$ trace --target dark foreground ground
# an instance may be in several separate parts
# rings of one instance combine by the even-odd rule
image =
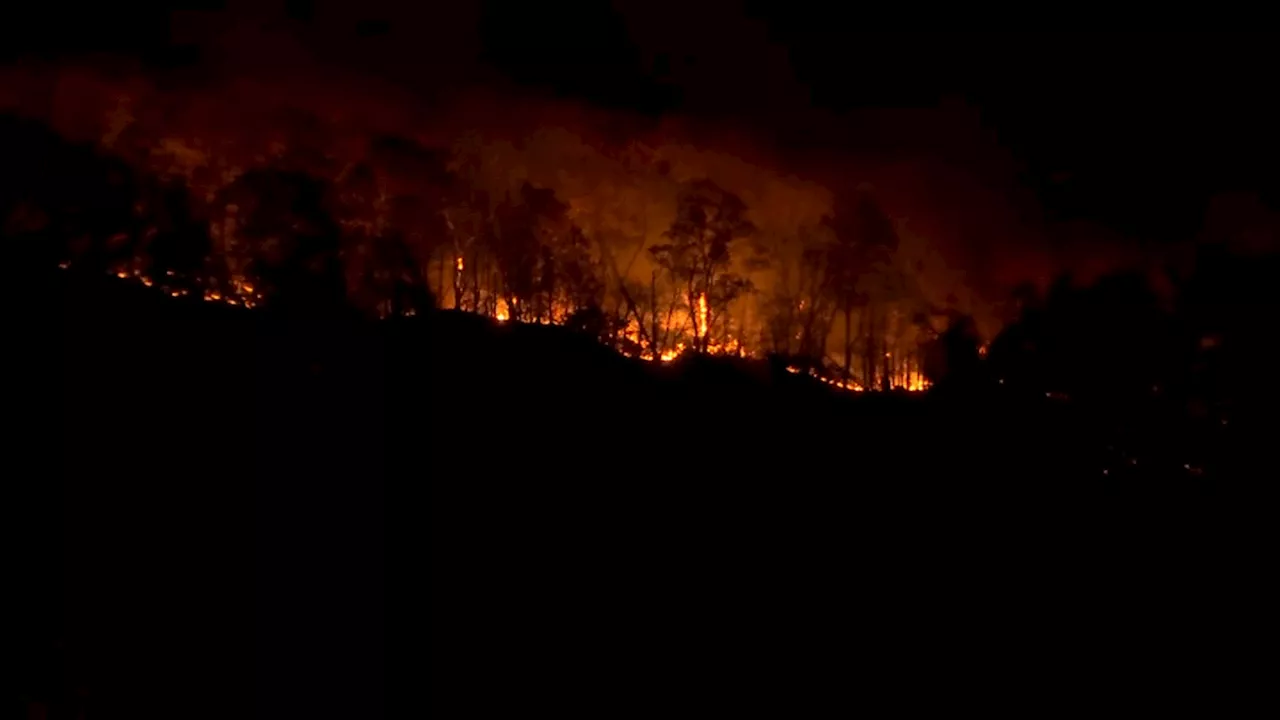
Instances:
[[[1218,710],[1266,676],[1273,632],[1274,476],[1260,467],[1272,426],[1263,414],[1234,417],[1230,434],[1211,436],[1023,393],[961,392],[925,397],[841,397],[766,365],[692,363],[655,373],[584,340],[547,328],[500,328],[449,312],[396,324],[290,320],[159,298],[139,288],[92,284],[71,290],[51,278],[47,302],[12,296],[5,303],[11,362],[10,453],[19,556],[21,707],[37,700],[56,717],[380,717],[432,712],[441,717],[486,717],[513,712],[600,717],[632,712],[812,714],[823,708],[1051,708],[1120,687],[1164,703],[1228,679],[1231,687],[1214,695]]]

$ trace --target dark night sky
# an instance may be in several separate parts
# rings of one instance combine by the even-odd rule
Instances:
[[[141,57],[154,68],[202,67],[213,61],[203,40],[247,18],[288,25],[309,53],[325,62],[379,76],[426,95],[446,86],[503,84],[648,116],[675,114],[752,133],[782,150],[813,154],[865,149],[857,118],[868,108],[936,106],[956,102],[978,110],[984,130],[1013,156],[1021,184],[1033,191],[1048,220],[1084,219],[1151,241],[1186,239],[1198,227],[1207,201],[1217,193],[1246,190],[1276,204],[1280,116],[1268,78],[1280,61],[1274,37],[1246,35],[965,34],[853,32],[839,9],[781,3],[716,2],[487,3],[430,8],[378,1],[355,3],[289,2],[274,16],[256,4],[187,3],[185,7],[205,9],[196,22],[171,19],[165,8],[149,5],[76,10],[68,26],[68,8],[45,2],[28,23],[8,23],[1,42],[10,58],[34,52],[52,56],[98,50]],[[880,130],[873,141],[892,153],[893,133]]]

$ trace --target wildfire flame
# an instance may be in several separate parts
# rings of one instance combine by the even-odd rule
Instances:
[[[860,384],[851,380],[847,381],[837,378],[826,376],[811,368],[807,370],[794,366],[789,366],[785,369],[791,374],[806,374],[829,386],[844,390],[855,392],[862,392],[866,389]],[[930,384],[924,377],[918,374],[899,374],[891,378],[891,388],[895,390],[904,390],[910,392],[922,392],[928,389]]]
[[[706,294],[702,293],[699,297],[698,308],[698,329],[699,339],[704,341],[708,334],[708,310],[706,298]]]
[[[788,320],[775,331],[766,327],[773,309],[748,298],[733,305],[711,278],[699,279],[697,285],[650,293],[637,292],[627,303],[642,306],[643,319],[636,323],[616,298],[609,273],[600,274],[606,286],[591,291],[602,297],[569,299],[557,276],[551,288],[522,282],[503,288],[508,293],[513,287],[526,294],[518,308],[515,299],[496,297],[504,281],[501,258],[495,259],[484,229],[488,220],[472,221],[470,211],[492,215],[495,208],[480,204],[455,211],[451,208],[444,219],[450,233],[413,260],[421,265],[419,283],[428,284],[440,305],[490,316],[498,322],[565,323],[587,304],[603,310],[608,320],[602,331],[608,342],[627,355],[655,362],[671,362],[688,350],[709,355],[762,356],[766,350],[813,357],[813,361],[847,365],[824,355],[829,352],[824,335],[814,342],[813,318],[831,312],[829,300],[816,293],[807,301],[796,294],[813,291],[795,287],[777,296],[778,308],[798,309],[803,317]],[[518,167],[529,185],[550,191],[552,197],[568,203],[568,219],[592,218],[601,225],[602,238],[607,230],[630,242],[633,222],[643,220],[641,259],[646,242],[657,239],[661,226],[649,227],[650,210],[655,219],[669,216],[678,195],[673,189],[687,177],[714,176],[729,194],[741,194],[749,188],[765,187],[766,193],[751,192],[751,218],[769,235],[795,224],[817,223],[835,209],[835,202],[820,185],[783,178],[767,167],[758,167],[733,156],[691,146],[678,139],[638,142],[624,154],[603,152],[567,129],[542,127],[513,144],[505,140],[506,129],[494,136],[482,131],[456,145],[456,155],[445,154],[451,174],[456,160],[458,177],[478,192],[472,197],[503,197]],[[173,112],[167,111],[172,99],[143,83],[125,86],[91,79],[91,93],[60,92],[56,97],[74,100],[74,104],[59,108],[60,116],[80,118],[91,95],[111,116],[112,130],[102,141],[107,150],[115,144],[124,128],[150,145],[145,168],[166,177],[183,177],[194,198],[204,198],[214,216],[226,218],[210,224],[218,280],[188,278],[192,300],[251,307],[265,302],[254,285],[227,279],[227,274],[247,268],[243,257],[250,245],[243,236],[249,215],[238,193],[227,193],[227,201],[222,199],[222,189],[238,189],[234,181],[248,170],[288,154],[303,157],[313,149],[309,133],[290,133],[291,126],[272,127],[272,132],[238,134],[235,123],[207,120],[202,110],[213,95],[192,103],[184,99]],[[416,180],[405,185],[398,177],[402,172],[363,152],[368,143],[354,142],[363,131],[362,121],[344,115],[358,106],[360,116],[379,114],[361,97],[361,103],[342,103],[333,119],[336,141],[320,156],[337,160],[321,167],[351,168],[367,159],[377,178],[377,188],[366,193],[359,183],[346,184],[346,179],[363,177],[343,170],[340,177],[324,176],[359,212],[343,215],[343,227],[369,239],[396,225],[389,218],[390,198],[403,192],[417,193]],[[928,385],[919,375],[918,335],[881,306],[856,340],[868,349],[857,351],[858,365],[838,373],[824,370],[825,383],[849,389],[899,387],[918,391]],[[144,280],[136,266],[148,267],[144,259],[123,268],[112,267],[122,282],[137,282],[172,295],[185,283],[171,271],[153,271]],[[266,94],[236,110],[236,103],[208,102],[209,109],[231,109],[227,121],[249,109],[262,110],[262,118],[274,117],[282,99]],[[590,232],[583,234],[589,260],[566,259],[566,266],[608,264]],[[629,276],[622,267],[612,268],[618,282],[644,280],[643,259]],[[377,313],[384,317],[395,313],[400,304],[379,299]],[[909,267],[919,248],[903,243],[903,267]],[[562,158],[582,158],[581,168],[565,169]],[[383,288],[373,288],[368,295],[358,295],[358,303],[376,299]],[[130,240],[129,234],[119,233],[109,238],[111,246]],[[559,252],[563,235],[556,235],[548,245]],[[70,88],[86,81],[69,75]],[[930,300],[938,301],[946,288],[940,288]],[[710,319],[713,304],[717,317],[713,328]],[[555,276],[535,267],[535,275]],[[846,318],[844,336],[853,334]],[[891,344],[895,351],[876,357]],[[328,107],[315,118],[330,116]],[[450,264],[457,273],[450,283]]]
[[[684,310],[674,313],[663,330],[677,332],[694,322],[693,336],[702,352],[709,355],[752,356],[753,352],[736,339],[710,340],[709,311],[706,293],[699,296],[694,317]],[[626,341],[639,350],[619,347],[621,353],[644,360],[670,363],[686,352],[686,343],[677,341],[657,353],[632,318],[617,338]],[[252,283],[239,276],[233,276],[229,282],[230,288],[225,292],[214,283],[203,291],[200,299],[236,307],[255,308],[263,299]],[[918,392],[928,389],[929,383],[918,371],[906,366],[891,371],[889,385],[891,389]],[[829,386],[847,391],[860,392],[866,389],[862,384],[815,370],[789,366],[785,369],[792,374],[806,374]],[[500,323],[512,320],[511,310],[521,302],[518,297],[490,296],[492,317]],[[572,306],[547,307],[528,321],[546,324],[561,324],[572,315]],[[110,272],[119,279],[137,282],[148,288],[157,286],[157,282],[139,268],[122,267]],[[160,284],[159,289],[173,298],[185,297],[190,291],[186,288]],[[455,263],[460,271],[464,266],[464,260],[459,256]],[[413,309],[404,311],[405,316],[417,315]],[[166,271],[166,278],[175,278],[171,271]],[[892,353],[884,352],[885,359],[892,358]],[[66,270],[68,262],[59,265]]]

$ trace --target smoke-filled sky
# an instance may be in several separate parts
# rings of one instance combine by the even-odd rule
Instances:
[[[927,263],[917,264],[940,300],[949,296],[971,309],[992,304],[1020,281],[1044,282],[1064,271],[1088,277],[1108,269],[1163,261],[1172,249],[1223,233],[1250,237],[1252,245],[1274,242],[1279,115],[1270,102],[1269,69],[1279,66],[1274,38],[1254,36],[996,35],[853,32],[845,10],[714,2],[515,3],[261,2],[204,3],[205,10],[77,8],[70,26],[66,9],[45,3],[47,18],[8,27],[3,52],[23,69],[6,72],[4,102],[42,105],[68,131],[103,135],[94,102],[114,107],[116,123],[151,123],[176,139],[197,134],[224,141],[237,134],[269,135],[280,113],[293,106],[334,121],[354,135],[392,132],[480,152],[488,187],[517,186],[523,179],[555,189],[585,216],[638,192],[655,208],[649,222],[659,227],[674,198],[671,184],[633,173],[624,183],[627,153],[643,149],[676,179],[708,177],[745,198],[765,236],[814,223],[853,188],[869,188]]]

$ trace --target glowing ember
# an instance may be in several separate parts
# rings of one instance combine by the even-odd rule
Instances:
[[[464,269],[464,260],[462,256],[458,256],[456,260],[456,270],[461,273]]]

